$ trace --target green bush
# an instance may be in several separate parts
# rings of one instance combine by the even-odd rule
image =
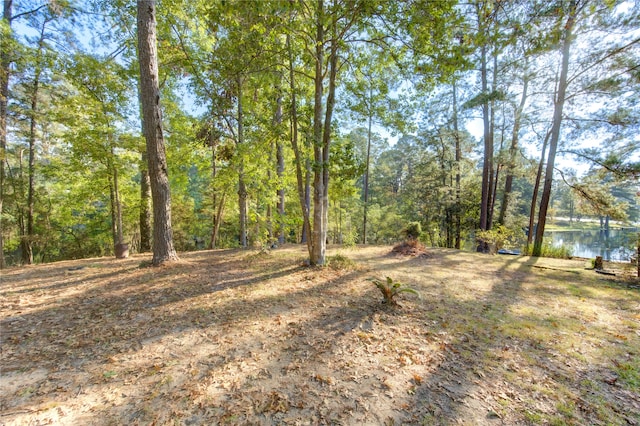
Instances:
[[[495,254],[503,247],[514,245],[516,241],[516,236],[514,231],[500,224],[498,227],[490,230],[478,231],[476,233],[476,239],[480,242],[488,244],[490,248],[490,253]]]
[[[419,222],[411,222],[407,224],[407,225],[403,230],[403,235],[409,240],[415,240],[419,239],[422,234],[422,230],[421,225]]]

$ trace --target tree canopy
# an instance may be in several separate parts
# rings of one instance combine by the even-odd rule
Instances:
[[[402,230],[411,222],[421,223],[424,241],[436,246],[489,250],[486,241],[475,237],[504,226],[526,243],[526,230],[534,254],[541,255],[546,219],[559,212],[626,221],[638,221],[638,177],[640,173],[640,12],[630,0],[510,1],[474,0],[469,2],[412,0],[400,2],[371,0],[157,1],[155,8],[157,51],[157,88],[151,93],[144,76],[148,67],[137,31],[136,8],[119,0],[29,0],[5,1],[0,29],[0,266],[112,254],[124,243],[134,252],[148,250],[169,232],[176,251],[218,247],[269,247],[285,243],[307,243],[310,264],[325,264],[326,244],[391,243],[402,238]],[[157,158],[149,127],[159,136],[166,161]],[[158,176],[166,176],[165,192],[157,192]],[[150,220],[166,224],[151,235]],[[167,217],[157,206],[163,203],[171,210]],[[176,258],[172,246],[162,258]]]

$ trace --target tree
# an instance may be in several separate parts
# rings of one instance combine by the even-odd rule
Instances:
[[[12,0],[5,0],[3,8],[3,16],[0,22],[0,34],[1,38],[0,45],[0,269],[4,268],[5,264],[4,251],[4,227],[2,218],[5,180],[5,161],[7,142],[7,108],[9,93],[10,57],[9,53],[10,51],[12,11]]]
[[[155,0],[137,0],[137,7],[138,51],[140,67],[140,88],[143,117],[143,125],[146,142],[153,207],[153,264],[157,265],[178,259],[173,243],[173,234],[171,220],[171,200],[163,133],[162,126],[162,115],[160,107],[156,37],[156,7]]]

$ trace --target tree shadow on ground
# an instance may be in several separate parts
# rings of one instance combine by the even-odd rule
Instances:
[[[301,267],[295,254],[267,256],[239,251],[184,254],[185,263],[163,268],[137,268],[122,276],[105,276],[100,282],[88,281],[47,308],[2,319],[2,372],[14,378],[28,378],[29,373],[46,370],[1,399],[4,412],[35,411],[48,401],[83,400],[90,408],[67,418],[78,423],[107,424],[109,418],[119,424],[182,423],[278,424],[308,422],[315,424],[372,424],[524,423],[556,406],[555,394],[542,392],[552,386],[576,387],[569,375],[577,369],[555,354],[552,343],[520,325],[543,328],[548,338],[560,339],[558,319],[542,317],[535,312],[520,312],[520,302],[538,278],[530,269],[536,259],[514,258],[506,262],[479,255],[442,252],[430,259],[385,258],[382,251],[359,258],[365,265],[357,270],[337,271]],[[422,299],[403,298],[399,309],[390,309],[380,304],[380,295],[367,277],[386,273],[414,282],[424,294]],[[485,288],[474,291],[465,281],[490,261],[499,266],[486,269]],[[521,401],[518,386],[541,389],[527,392],[524,397],[536,396],[538,401]],[[567,390],[559,395],[567,406],[576,401]],[[533,373],[523,378],[516,371],[527,363]],[[595,405],[587,401],[584,419]],[[106,402],[89,401],[95,395]],[[562,296],[554,290],[548,298]],[[527,410],[533,413],[530,419],[522,413]]]

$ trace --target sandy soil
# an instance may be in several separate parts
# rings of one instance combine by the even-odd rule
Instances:
[[[340,254],[355,263],[335,261],[333,269],[304,267],[305,248],[290,246],[269,252],[224,250],[183,253],[180,262],[158,268],[148,266],[149,257],[140,255],[121,261],[103,258],[78,260],[2,271],[0,286],[0,425],[207,425],[212,424],[303,425],[464,424],[473,425],[532,424],[640,424],[640,292],[626,281],[585,270],[585,262],[484,255],[432,248],[428,256],[411,257],[390,255],[390,247],[331,248],[330,255]],[[406,292],[397,296],[400,307],[381,304],[381,294],[368,279],[389,276],[420,291],[420,298]]]

